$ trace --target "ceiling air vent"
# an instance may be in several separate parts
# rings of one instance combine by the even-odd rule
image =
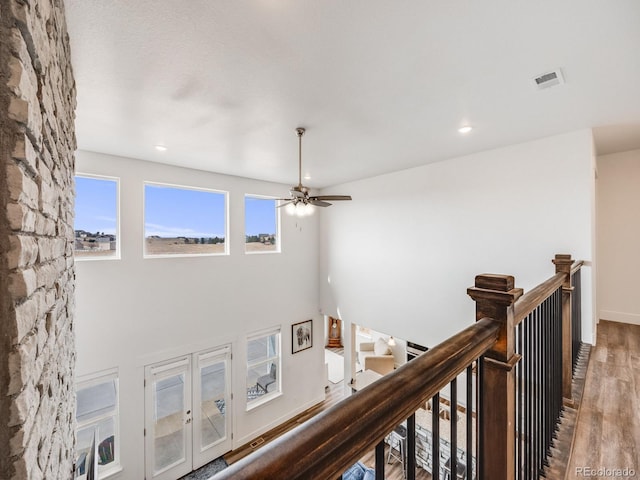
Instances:
[[[564,83],[564,79],[562,73],[560,69],[556,69],[556,70],[542,74],[538,76],[533,79],[535,86],[539,89],[543,89],[559,85]]]

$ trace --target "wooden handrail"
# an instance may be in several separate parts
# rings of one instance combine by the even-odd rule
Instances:
[[[500,324],[490,319],[482,319],[370,385],[354,394],[217,474],[215,480],[235,479],[242,480],[277,479],[281,478],[306,480],[318,478],[327,479],[337,478],[354,463],[371,450],[395,427],[416,411],[475,360],[493,346],[498,336]]]
[[[584,265],[584,261],[582,260],[578,261],[575,261],[572,265],[570,273],[572,275],[582,268],[581,267]]]
[[[563,285],[566,276],[560,272],[555,275],[526,293],[515,302],[514,307],[514,326],[519,324],[523,319],[554,292]]]

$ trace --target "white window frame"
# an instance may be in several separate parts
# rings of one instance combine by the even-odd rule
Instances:
[[[272,363],[276,363],[276,389],[272,392],[268,392],[253,400],[248,400],[245,394],[246,406],[246,410],[249,411],[274,399],[282,395],[282,381],[281,377],[282,369],[282,335],[280,326],[274,328],[260,331],[247,336],[246,345],[247,360],[246,365],[247,366],[245,384],[248,377],[250,369],[263,364]],[[263,360],[250,363],[248,359],[248,344],[252,341],[261,338],[270,336],[275,334],[277,337],[276,354]]]
[[[113,418],[114,424],[114,459],[111,465],[98,474],[98,479],[105,479],[117,474],[123,470],[120,462],[120,427],[119,420],[120,416],[119,383],[119,379],[118,368],[98,372],[80,377],[76,380],[75,388],[76,394],[79,390],[95,386],[100,384],[114,381],[116,393],[116,404],[113,413],[105,413],[97,417],[82,422],[76,421],[76,434],[80,430],[93,425],[97,425],[106,419]],[[86,476],[86,469],[83,477],[73,477],[84,479]]]
[[[121,260],[121,238],[120,234],[121,230],[120,225],[120,178],[111,176],[85,173],[77,172],[73,177],[81,177],[85,178],[110,181],[114,181],[116,185],[116,231],[115,235],[116,239],[116,247],[114,255],[102,256],[75,256],[75,224],[74,227],[74,257],[75,261],[100,261]]]
[[[143,181],[143,223],[142,227],[143,243],[143,258],[147,259],[168,258],[191,257],[207,257],[224,256],[229,255],[230,242],[229,235],[230,230],[229,225],[229,192],[215,189],[200,187],[183,185],[152,181]],[[210,193],[221,194],[224,198],[224,241],[224,251],[219,253],[185,253],[187,254],[177,253],[151,254],[147,253],[146,244],[146,186],[151,186],[187,190],[200,191]]]
[[[245,194],[244,201],[244,220],[245,242],[245,254],[251,255],[258,254],[274,254],[281,253],[281,216],[280,214],[281,208],[278,208],[277,199],[276,197],[253,194]],[[273,200],[276,216],[276,224],[275,226],[276,230],[275,234],[276,238],[276,246],[275,250],[269,251],[256,251],[250,252],[246,250],[246,238],[247,234],[246,229],[246,198],[251,198],[265,200]]]

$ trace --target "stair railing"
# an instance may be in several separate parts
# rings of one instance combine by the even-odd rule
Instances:
[[[578,297],[576,277],[582,263],[574,263],[569,255],[555,255],[556,274],[526,294],[516,286],[513,276],[484,274],[476,277],[475,285],[467,290],[476,303],[476,322],[423,354],[285,434],[217,474],[214,480],[307,479],[337,479],[351,466],[375,448],[375,479],[385,479],[385,438],[402,426],[406,441],[406,479],[415,480],[416,460],[436,478],[479,478],[483,480],[537,479],[544,470],[565,397],[571,398],[571,371],[573,348],[572,321],[580,307],[574,299]],[[427,412],[431,410],[431,431],[416,429],[416,411]],[[449,435],[445,440],[440,431],[442,412],[449,416]],[[463,412],[465,440],[458,445],[458,412]],[[458,405],[458,381],[465,381],[465,407]],[[441,399],[441,391],[446,388],[448,400]]]

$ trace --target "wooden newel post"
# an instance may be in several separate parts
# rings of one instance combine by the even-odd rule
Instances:
[[[481,358],[482,366],[479,388],[480,410],[480,423],[479,436],[480,446],[478,463],[480,480],[512,480],[515,476],[515,441],[516,429],[515,406],[515,366],[520,359],[519,355],[515,353],[516,340],[514,318],[514,303],[523,293],[522,289],[514,287],[514,276],[485,274],[476,276],[474,287],[469,288],[467,292],[476,303],[476,321],[486,318],[493,319],[501,324],[500,334],[494,347]]]
[[[573,263],[571,255],[561,254],[556,254],[552,261],[556,267],[556,273],[561,273],[565,275],[562,287],[562,393],[564,400],[564,404],[573,405],[572,392],[572,303],[573,288],[571,285],[571,270]]]

